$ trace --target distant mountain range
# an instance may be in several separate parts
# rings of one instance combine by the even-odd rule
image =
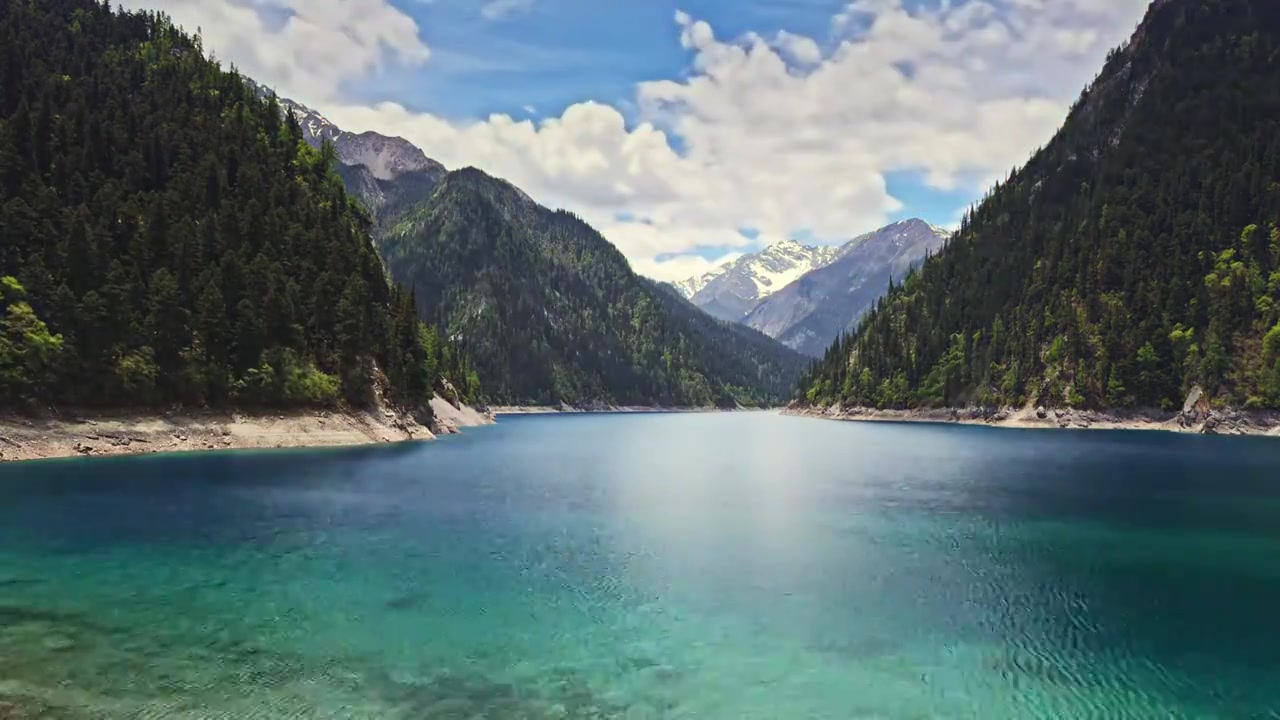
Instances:
[[[739,322],[760,302],[810,271],[824,266],[835,260],[839,254],[839,248],[804,246],[792,239],[772,245],[757,253],[742,256],[701,276],[672,284],[685,298],[715,317],[732,322]]]
[[[948,232],[913,218],[856,238],[842,246],[806,246],[791,239],[741,257],[701,276],[670,284],[685,299],[715,318],[755,329],[806,355],[817,356],[870,309],[875,300],[887,289],[890,277],[900,279],[908,269],[939,249]],[[448,170],[409,141],[372,132],[356,133],[345,131],[318,112],[298,102],[276,96],[280,106],[295,115],[307,142],[318,149],[326,140],[334,146],[344,184],[369,210],[379,227],[374,233],[382,240],[403,235],[405,228],[396,226],[426,201],[448,176]],[[501,184],[530,203],[537,204],[512,184]],[[272,91],[250,82],[264,97]],[[388,243],[381,243],[385,258]]]
[[[840,334],[852,328],[888,288],[891,277],[895,282],[943,245],[950,232],[918,219],[908,219],[860,236],[839,247],[807,247],[793,241],[781,242],[754,254],[746,255],[699,277],[671,284],[693,303],[714,316],[747,325],[808,356],[820,356]]]
[[[451,172],[407,141],[370,132],[355,134],[343,130],[310,108],[284,98],[276,98],[283,110],[292,112],[311,146],[333,145],[345,187],[367,207],[375,222],[374,237],[387,270],[397,283],[412,290],[420,313],[462,349],[478,372],[488,400],[500,404],[723,406],[776,404],[789,397],[806,361],[802,356],[751,328],[710,318],[665,287],[636,275],[618,250],[585,222],[570,213],[544,208],[513,184],[470,167]]]

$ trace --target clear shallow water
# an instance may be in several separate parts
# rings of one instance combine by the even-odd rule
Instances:
[[[1139,433],[1001,431],[967,427],[845,424],[758,414],[519,417],[430,445],[333,451],[62,461],[0,467],[0,717],[225,718],[851,718],[1280,718],[1280,443],[1266,439],[1219,439]]]

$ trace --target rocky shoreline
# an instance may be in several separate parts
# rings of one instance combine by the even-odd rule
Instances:
[[[1246,435],[1280,437],[1280,413],[1267,411],[1246,411],[1211,408],[1200,393],[1193,392],[1182,411],[1175,413],[1152,411],[1102,411],[1039,407],[1009,408],[958,408],[887,410],[861,407],[815,407],[794,403],[782,412],[786,415],[849,421],[880,422],[950,423],[1008,428],[1045,429],[1147,430],[1210,435]]]
[[[371,410],[326,409],[275,411],[259,410],[222,411],[194,410],[61,413],[38,416],[0,414],[0,461],[19,461],[82,456],[101,456],[242,449],[328,447],[429,440],[470,427],[495,423],[494,414],[434,398],[428,407],[411,412],[386,408]]]

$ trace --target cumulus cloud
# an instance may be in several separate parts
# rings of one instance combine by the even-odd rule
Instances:
[[[261,66],[283,92],[308,97],[327,92],[321,107],[340,126],[404,136],[450,167],[474,165],[513,181],[541,202],[577,211],[615,243],[640,271],[665,280],[699,273],[719,263],[690,252],[699,248],[746,250],[802,233],[833,243],[880,226],[903,207],[890,193],[886,176],[909,172],[936,189],[963,189],[977,197],[989,182],[1022,161],[1058,128],[1070,103],[1101,64],[1106,51],[1127,37],[1148,0],[977,0],[910,9],[900,0],[856,0],[831,19],[831,35],[821,40],[788,32],[723,39],[708,22],[677,11],[673,29],[690,58],[687,77],[640,82],[626,111],[589,100],[566,108],[558,117],[518,120],[503,114],[463,123],[411,111],[394,102],[362,107],[341,102],[338,83],[306,74],[290,76],[286,61],[308,51],[299,40],[311,33],[322,35],[341,25],[302,14],[301,6],[360,6],[364,29],[344,40],[353,57],[327,49],[343,78],[355,77],[387,58],[409,63],[424,62],[427,53],[410,24],[383,0],[264,0],[297,12],[278,33],[252,21],[253,12],[221,0],[177,0],[210,31],[214,7],[244,40],[215,48],[247,70]],[[315,28],[303,33],[288,26],[304,17]],[[737,228],[758,229],[758,238],[748,240]],[[256,48],[279,43],[290,49]]]
[[[814,39],[801,35],[794,34],[784,30],[778,32],[773,44],[787,59],[799,65],[806,66],[814,65],[822,61],[822,52],[818,44]]]
[[[300,102],[319,103],[336,97],[344,82],[364,77],[387,61],[417,66],[429,60],[430,52],[415,21],[386,0],[253,0],[244,3],[231,0],[119,0],[125,8],[163,11],[190,31],[200,30],[207,50],[216,54],[221,60],[235,63],[244,74],[273,87],[287,88]]]
[[[742,257],[742,252],[732,252],[717,258],[709,260],[699,255],[681,255],[669,258],[657,258],[641,257],[632,261],[633,270],[641,274],[653,278],[671,281],[699,277],[724,264]]]

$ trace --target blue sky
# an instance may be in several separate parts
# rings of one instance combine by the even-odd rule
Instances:
[[[1072,101],[1100,67],[1107,51],[1128,37],[1149,0],[122,0],[126,6],[165,10],[188,28],[201,27],[207,47],[254,78],[323,112],[344,129],[403,136],[452,169],[472,165],[514,182],[543,204],[572,210],[587,219],[624,253],[638,271],[660,279],[677,279],[706,271],[719,262],[788,238],[831,245],[908,216],[951,227],[988,186],[1053,136]]]
[[[627,102],[640,81],[681,76],[690,61],[671,22],[676,10],[683,10],[734,36],[750,31],[786,30],[822,36],[831,18],[843,4],[837,0],[785,0],[781,2],[719,0],[616,2],[593,0],[542,0],[497,19],[485,18],[476,0],[393,0],[394,4],[417,20],[435,56],[429,68],[387,68],[372,82],[351,83],[349,89],[355,97],[376,101],[391,96],[413,109],[459,119],[481,117],[496,112],[521,115],[525,106],[535,106],[541,113],[557,114],[570,105],[588,98],[612,104]]]
[[[591,0],[546,0],[518,4],[500,16],[486,17],[476,0],[392,0],[393,4],[416,20],[434,56],[427,68],[390,66],[343,87],[347,97],[371,103],[391,98],[412,110],[461,121],[497,113],[519,118],[557,117],[565,108],[587,99],[616,106],[634,123],[631,100],[638,82],[686,75],[690,58],[670,20],[679,9],[707,22],[725,36],[736,37],[751,32],[769,36],[784,29],[831,45],[830,20],[847,5],[840,0],[713,0],[618,2]],[[929,188],[917,172],[900,172],[887,176],[889,191],[906,205],[889,216],[892,221],[917,216],[946,227],[955,223],[957,213],[974,199],[974,188],[945,191]],[[711,260],[730,251],[725,245],[696,248],[695,254]],[[907,9],[937,7],[938,1],[907,0]],[[810,233],[799,231],[792,236],[810,240]],[[857,235],[870,228],[856,228],[849,235]]]

